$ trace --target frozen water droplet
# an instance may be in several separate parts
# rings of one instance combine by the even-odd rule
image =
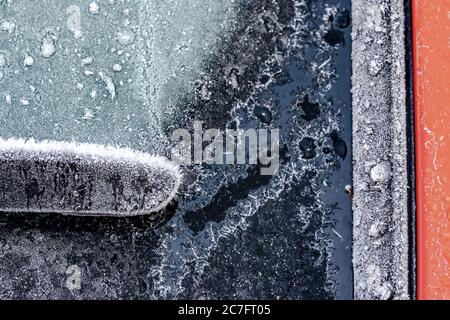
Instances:
[[[98,4],[94,1],[89,4],[89,11],[90,13],[95,15],[99,13],[100,8]]]
[[[91,57],[87,57],[83,59],[82,60],[82,64],[85,65],[89,65],[93,63],[94,59]]]
[[[68,276],[66,280],[66,286],[70,291],[79,290],[81,289],[81,272],[80,268],[76,265],[72,265],[67,268],[66,273]]]
[[[90,93],[90,96],[92,100],[95,100],[97,96],[97,91],[96,90],[92,90]]]
[[[84,70],[84,72],[83,72],[85,76],[91,76],[95,73],[91,70],[86,70],[88,69]]]
[[[5,96],[5,100],[7,104],[12,104],[12,98],[10,94],[6,94]]]
[[[390,177],[391,173],[391,166],[389,162],[385,161],[375,166],[370,170],[370,174],[371,178],[374,182],[383,182],[387,181]]]
[[[85,108],[84,111],[83,119],[85,120],[89,120],[93,118],[94,118],[94,113],[91,109],[87,108]]]
[[[392,294],[392,288],[390,284],[388,284],[379,289],[380,293],[380,299],[383,300],[389,300],[391,298]]]
[[[7,60],[4,54],[0,53],[0,68],[5,67],[7,63]]]
[[[47,59],[52,57],[56,52],[56,48],[54,42],[54,40],[49,36],[51,35],[46,35],[42,40],[41,46],[40,51],[41,49],[41,55],[42,57]]]
[[[117,63],[113,65],[113,71],[117,72],[121,72],[122,70],[122,66],[119,64]]]
[[[383,69],[383,65],[381,61],[379,59],[378,61],[378,56],[376,60],[372,60],[369,64],[369,74],[372,76],[377,76],[381,71]]]
[[[285,61],[285,59],[282,53],[278,52],[276,52],[275,55],[275,60],[276,60],[278,65],[283,65]]]
[[[239,78],[240,72],[238,69],[234,68],[232,68],[229,74],[229,78],[228,81],[230,85],[231,85],[233,89],[237,89],[239,85]]]
[[[30,104],[29,100],[28,100],[25,98],[21,98],[20,100],[20,104],[23,106],[28,106]]]
[[[111,77],[110,77],[104,72],[99,72],[98,74],[99,76],[106,86],[107,90],[110,95],[112,99],[114,99],[116,95],[115,85]]]
[[[76,40],[80,38],[82,33],[81,30],[81,11],[79,6],[75,5],[70,5],[66,10],[66,15],[68,15],[68,17],[66,23],[67,27],[73,34]]]
[[[204,84],[201,89],[200,94],[201,92],[201,96],[203,100],[208,101],[211,99],[212,94],[209,89],[208,90],[207,84]]]
[[[39,91],[36,91],[35,93],[34,100],[38,103],[42,101],[42,96]]]
[[[15,31],[16,27],[16,26],[15,22],[11,21],[8,21],[4,20],[0,25],[0,30],[8,33],[11,34]]]
[[[80,82],[76,84],[76,88],[81,91],[84,87],[84,84]]]
[[[375,221],[371,226],[369,230],[369,236],[373,237],[374,238],[378,238],[382,236],[386,231],[387,227],[384,223],[380,221]]]
[[[23,63],[24,66],[27,67],[31,67],[33,66],[35,62],[34,57],[27,52],[27,53],[24,58]]]
[[[133,32],[126,30],[127,31],[119,32],[117,35],[117,39],[120,44],[124,46],[132,44],[134,41],[134,36]]]

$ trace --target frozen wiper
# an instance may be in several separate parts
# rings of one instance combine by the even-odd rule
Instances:
[[[13,139],[0,139],[0,212],[52,212],[73,215],[131,216],[147,214],[164,209],[175,196],[181,181],[181,174],[176,166],[164,158],[126,148],[118,148],[100,145],[49,141],[37,142],[33,140]]]

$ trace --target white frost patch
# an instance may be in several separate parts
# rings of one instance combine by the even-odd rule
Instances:
[[[189,97],[192,93],[192,82],[202,74],[203,62],[215,54],[217,48],[216,44],[226,37],[237,24],[238,1],[232,0],[215,1],[191,0],[188,5],[181,1],[138,1],[138,19],[132,23],[136,34],[134,44],[136,48],[133,58],[133,62],[136,67],[133,72],[133,87],[139,97],[144,103],[144,107],[148,110],[151,128],[156,131],[165,118],[170,118],[175,112],[179,97]],[[119,43],[123,45],[125,39],[121,40],[126,34],[122,31],[118,38]],[[206,97],[210,96],[206,87],[202,93]]]
[[[5,100],[7,104],[12,104],[12,96],[10,94],[6,94],[5,96]]]
[[[375,221],[371,226],[369,230],[369,236],[373,237],[374,238],[378,238],[382,236],[385,232],[387,228],[386,224],[380,221]]]
[[[172,172],[181,179],[181,174],[178,167],[164,158],[128,148],[121,148],[110,146],[84,143],[52,141],[46,140],[37,143],[33,138],[28,140],[13,138],[6,139],[0,138],[0,158],[5,158],[5,155],[14,155],[23,158],[27,158],[33,155],[40,155],[47,157],[62,155],[87,158],[95,162],[113,161],[120,162],[131,162],[140,164],[144,166],[150,166]]]
[[[123,46],[129,45],[133,43],[134,41],[135,36],[131,31],[125,30],[127,31],[119,32],[117,35],[117,39],[119,43]]]
[[[368,273],[370,276],[366,279],[366,283],[361,285],[366,288],[370,288],[370,289],[378,299],[383,300],[388,300],[392,295],[392,286],[389,282],[385,280],[380,267],[376,265],[370,264],[372,265],[367,266]]]
[[[373,167],[370,172],[371,179],[375,182],[385,182],[390,178],[391,174],[391,166],[389,162],[385,161]]]
[[[116,92],[115,85],[111,77],[110,77],[104,72],[99,72],[98,74],[99,76],[106,86],[107,90],[111,97],[111,99],[114,99],[116,95]]]
[[[81,10],[79,6],[75,5],[70,5],[66,10],[67,19],[66,23],[67,27],[73,34],[76,40],[80,38],[82,34],[81,29]]]
[[[371,61],[369,65],[369,74],[372,76],[377,76],[381,71],[384,65],[383,66],[383,61],[381,61],[379,57],[376,59]]]
[[[1,22],[0,26],[0,30],[8,33],[11,34],[15,31],[16,27],[16,26],[15,22],[11,21],[7,21],[5,20]]]
[[[21,98],[20,100],[20,104],[23,106],[28,106],[30,104],[29,100],[25,98]]]
[[[86,76],[90,76],[94,75],[94,72],[91,70],[87,69],[83,71],[83,74]]]
[[[70,265],[67,269],[65,274],[69,276],[66,279],[66,287],[71,291],[76,290],[80,290],[81,288],[81,269],[76,265]]]
[[[76,88],[81,91],[84,87],[84,84],[80,82],[79,81],[76,85]]]
[[[52,57],[56,52],[56,48],[54,42],[54,41],[51,37],[47,35],[42,40],[41,46],[40,49],[41,55],[42,57],[47,59]]]
[[[33,56],[29,53],[27,53],[24,58],[23,61],[23,65],[26,67],[32,67],[34,65],[35,61]]]
[[[95,15],[99,13],[100,8],[98,4],[94,1],[89,4],[89,11],[90,13]]]
[[[85,108],[83,118],[85,120],[89,120],[94,118],[94,114],[92,110],[88,108]]]
[[[121,72],[123,68],[122,67],[120,64],[117,63],[113,65],[113,71],[117,72]]]
[[[83,59],[82,60],[82,64],[84,65],[88,65],[92,64],[94,60],[93,57],[87,57]]]

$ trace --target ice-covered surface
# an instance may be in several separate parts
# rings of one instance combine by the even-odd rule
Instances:
[[[352,16],[353,20],[353,50],[352,54],[353,66],[352,88],[353,100],[353,143],[354,165],[353,173],[354,189],[354,199],[353,203],[354,219],[353,235],[354,287],[355,299],[407,299],[413,297],[413,266],[414,252],[411,247],[412,234],[410,228],[413,224],[410,205],[411,199],[408,168],[412,150],[408,145],[408,135],[412,134],[408,128],[410,110],[406,103],[405,29],[404,10],[404,0],[364,0],[353,2]]]
[[[181,182],[181,174],[178,167],[164,158],[124,148],[117,148],[99,145],[50,141],[35,142],[34,140],[12,139],[0,139],[0,211],[17,212],[49,212],[76,215],[99,215],[124,216],[148,214],[163,210],[174,198]]]
[[[0,34],[1,51],[6,59],[0,104],[0,136],[34,137],[39,140],[57,137],[73,141],[126,145],[141,150],[165,154],[172,129],[188,127],[196,120],[203,120],[206,128],[279,128],[281,132],[281,167],[275,176],[260,176],[259,166],[227,166],[197,165],[183,168],[184,177],[177,206],[170,206],[164,219],[154,220],[143,217],[113,219],[57,216],[50,214],[0,214],[0,296],[4,298],[253,298],[350,298],[352,294],[351,243],[351,201],[344,188],[351,183],[350,117],[350,51],[349,2],[341,0],[317,1],[272,0],[198,1],[135,1],[89,1],[40,1],[37,7],[33,1],[1,1],[0,21],[14,21],[14,31],[9,24]],[[81,24],[66,18],[77,12],[80,7]],[[24,62],[27,53],[34,57],[34,63]],[[17,123],[29,123],[30,127],[18,128]]]
[[[216,41],[226,34],[228,28],[233,26],[234,0],[214,1],[191,0],[187,6],[183,1],[97,1],[94,6],[86,1],[54,0],[3,0],[0,5],[0,24],[7,27],[0,29],[0,58],[5,66],[0,67],[3,76],[1,80],[0,136],[60,140],[66,140],[132,147],[144,151],[161,152],[161,142],[167,138],[161,131],[161,123],[171,120],[178,98],[189,96],[191,83],[202,72],[199,66],[212,52]]]

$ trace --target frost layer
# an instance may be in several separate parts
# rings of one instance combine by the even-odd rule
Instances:
[[[228,28],[235,24],[229,19],[233,15],[235,4],[234,0],[212,1],[192,0],[188,5],[183,1],[99,1],[39,1],[18,0],[0,2],[0,136],[59,140],[73,140],[90,143],[122,145],[144,151],[161,152],[167,139],[162,126],[170,123],[180,99],[194,90],[192,82],[202,71],[202,65],[215,50],[216,43]],[[41,23],[30,23],[30,16],[36,17]]]

